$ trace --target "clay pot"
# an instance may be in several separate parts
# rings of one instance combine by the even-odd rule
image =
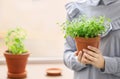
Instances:
[[[5,56],[8,69],[8,78],[25,78],[27,75],[26,70],[25,70],[28,58],[29,54],[30,53],[26,53],[19,55],[14,55],[10,53],[6,52],[5,51],[4,56]]]
[[[82,51],[83,49],[87,49],[88,46],[92,46],[98,48],[99,47],[100,37],[90,38],[76,37],[75,39],[77,51]]]

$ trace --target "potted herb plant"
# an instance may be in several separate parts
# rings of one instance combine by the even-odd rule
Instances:
[[[4,55],[6,59],[8,70],[8,78],[25,78],[27,74],[25,69],[26,67],[27,60],[29,55],[29,52],[26,50],[23,42],[26,38],[26,34],[25,30],[20,27],[15,27],[17,28],[11,29],[9,30],[6,35],[5,39],[5,43],[8,49],[8,50],[5,51]]]
[[[94,17],[88,18],[86,16],[82,16],[78,18],[73,20],[74,21],[68,21],[68,20],[64,23],[62,25],[63,30],[65,33],[65,38],[69,36],[70,36],[75,39],[75,40],[77,51],[82,51],[82,49],[87,49],[87,46],[93,46],[98,48],[100,40],[100,36],[99,35],[105,32],[106,28],[103,26],[109,24],[109,19],[102,16],[98,17]]]

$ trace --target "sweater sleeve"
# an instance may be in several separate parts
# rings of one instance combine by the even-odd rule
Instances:
[[[102,71],[102,73],[113,74],[115,76],[116,76],[120,77],[120,57],[110,57],[104,56],[105,62],[105,69],[100,71]]]
[[[75,71],[79,71],[85,69],[86,67],[86,65],[84,65],[77,60],[77,56],[74,55],[75,50],[76,52],[76,47],[74,39],[69,36],[69,37],[66,38],[64,46],[64,55],[63,60],[64,58],[64,64],[69,68]],[[77,6],[75,2],[71,2],[65,5],[65,6],[67,13],[67,18],[70,22],[71,21],[76,18],[80,15],[81,15],[79,9],[78,10]]]
[[[64,58],[63,56],[64,60],[64,64],[69,68],[75,71],[79,71],[84,69],[88,66],[84,65],[78,61],[76,55],[75,57],[74,53],[76,50],[75,44],[74,40],[70,37],[67,37],[64,45],[65,46],[64,51]]]

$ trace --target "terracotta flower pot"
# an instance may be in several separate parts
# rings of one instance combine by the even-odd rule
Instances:
[[[82,51],[83,49],[87,49],[88,46],[92,46],[98,48],[99,47],[100,37],[90,38],[76,37],[75,39],[77,51]]]
[[[6,59],[8,70],[8,78],[24,78],[27,76],[26,69],[25,71],[27,61],[29,54],[30,53],[26,53],[21,55],[14,55],[10,53],[6,52],[5,51],[4,55]]]

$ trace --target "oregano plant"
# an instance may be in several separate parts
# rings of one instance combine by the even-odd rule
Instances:
[[[8,48],[8,52],[16,55],[26,53],[27,49],[26,51],[24,44],[24,40],[26,39],[26,32],[23,28],[19,27],[14,28],[9,30],[8,31],[5,38],[5,43]]]
[[[108,25],[110,21],[110,19],[106,18],[103,16],[97,17],[93,17],[89,18],[84,15],[85,16],[80,16],[79,18],[75,19],[72,21],[68,21],[68,20],[61,25],[62,26],[62,30],[65,32],[65,36],[63,37],[67,38],[65,37],[70,36],[74,38],[77,37],[92,38],[98,36],[103,33],[104,33],[106,29],[105,26],[106,25]]]

